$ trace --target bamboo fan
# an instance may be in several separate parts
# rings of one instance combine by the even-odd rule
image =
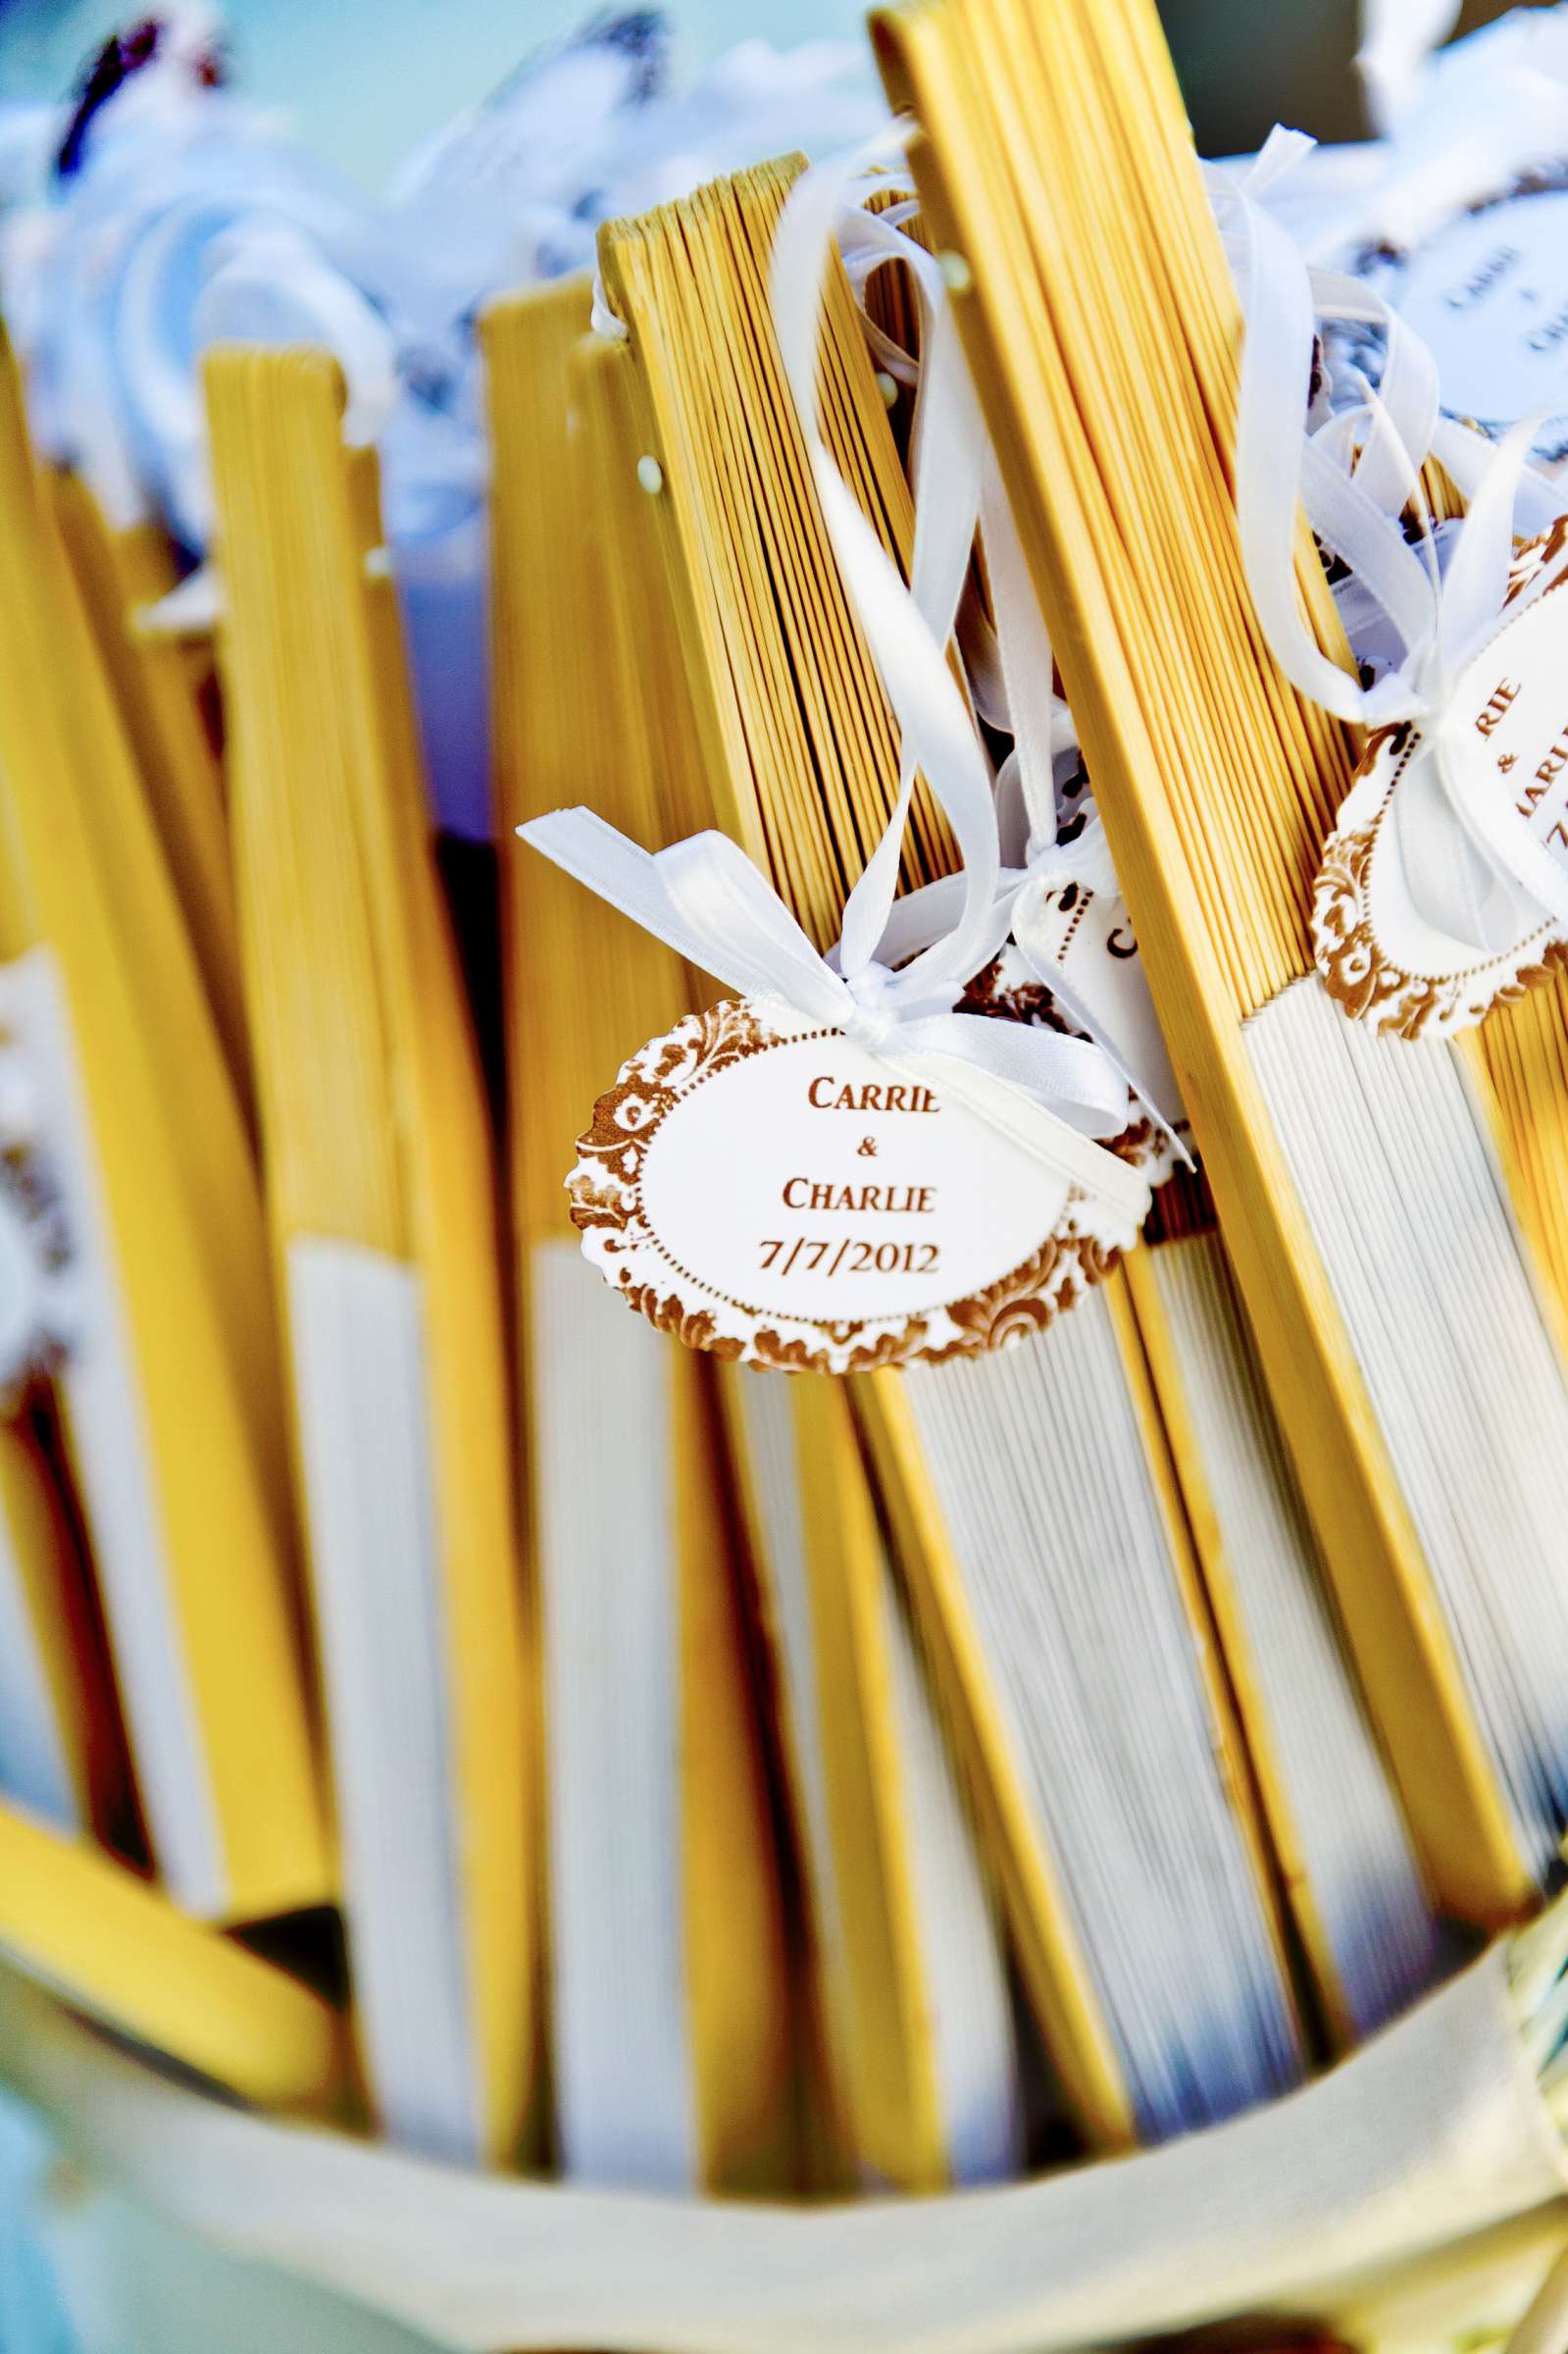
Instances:
[[[769,1616],[792,1810],[802,1847],[813,1948],[812,1997],[825,2044],[829,2094],[843,2162],[862,2179],[918,2189],[1004,2175],[1017,2162],[1019,2102],[1013,2035],[992,1897],[982,1875],[914,1652],[842,1394],[722,1366],[718,1368],[750,1537]],[[640,693],[641,737],[651,747],[661,839],[733,818],[731,795],[711,796],[700,749],[701,682],[689,667],[662,552],[665,495],[649,490],[636,364],[628,345],[598,337],[578,354],[585,425],[600,463],[610,578],[636,590],[608,600],[623,677]],[[765,261],[784,182],[734,183],[743,205],[760,196],[765,230],[733,302],[765,301]],[[878,484],[907,531],[907,494],[885,450],[866,440],[868,494]],[[774,401],[772,434],[782,440],[789,413],[782,385],[741,381],[733,396]],[[881,694],[855,634],[843,634],[867,696]],[[782,501],[773,520],[782,535],[799,522]],[[780,701],[778,726],[799,728],[797,713]],[[822,705],[813,714],[824,744],[834,742]],[[731,560],[745,563],[744,540],[727,542]],[[855,721],[839,716],[839,741],[850,742]],[[752,573],[753,591],[767,595],[767,575]],[[741,703],[733,716],[744,729],[755,716]],[[804,844],[834,857],[836,844]]]
[[[389,2133],[471,2163],[515,2156],[534,2095],[536,1938],[531,1877],[531,1692],[511,1490],[508,1405],[492,1162],[480,1078],[427,829],[391,585],[374,559],[379,537],[374,461],[341,445],[341,380],[322,354],[227,349],[209,359],[205,376],[227,614],[221,648],[232,755],[230,812],[272,1226],[287,1316],[295,1414],[361,2041],[374,2100]]]
[[[1559,990],[1492,1021],[1460,1049],[1373,1038],[1336,1009],[1311,974],[1306,909],[1318,851],[1349,774],[1341,730],[1296,696],[1271,666],[1245,590],[1229,492],[1237,310],[1153,9],[1143,0],[945,0],[875,24],[888,89],[919,118],[914,168],[949,267],[974,368],[1278,1411],[1434,1889],[1450,1910],[1485,1923],[1516,1913],[1553,1858],[1568,1806],[1568,1615],[1561,1608],[1568,1529],[1542,1473],[1568,1446],[1568,1390],[1551,1337],[1563,1284],[1563,1000]],[[1303,537],[1299,574],[1328,644],[1334,642],[1315,553]]]
[[[1434,1924],[1384,1762],[1370,1731],[1236,1290],[1201,1171],[1170,1177],[1157,1193],[1141,1248],[1123,1260],[1134,1322],[1159,1404],[1184,1509],[1243,1729],[1285,1898],[1336,2047],[1353,2044],[1406,2006],[1429,1980],[1436,1963]],[[903,269],[881,264],[860,290],[869,325],[914,359],[919,331]],[[956,635],[968,654],[995,666],[978,624],[991,625],[988,581],[978,553]],[[1058,780],[1059,822],[1068,827],[1088,785],[1082,769]],[[1002,1003],[1030,971],[1009,954],[986,995]],[[1094,896],[1082,880],[1056,894],[1063,917],[1076,900],[1082,922]],[[928,243],[919,214],[901,224],[905,237]]]
[[[573,1143],[627,1056],[687,1010],[687,984],[678,961],[508,837],[528,815],[585,798],[636,834],[649,832],[641,738],[629,724],[605,626],[612,586],[602,565],[593,481],[582,461],[569,358],[590,311],[586,281],[571,281],[495,306],[483,327],[494,462],[493,622],[498,813],[506,830],[507,992],[530,1547],[542,1645],[554,2094],[564,2167],[578,2179],[681,2190],[778,2189],[785,2179],[792,2124],[788,1987],[764,1768],[759,1749],[710,1366],[634,1324],[582,1259],[563,1190]]]
[[[988,1894],[979,1874],[908,1639],[845,1404],[721,1365],[715,1368],[747,1548],[769,1645],[774,1721],[803,1882],[810,1966],[797,1992],[814,2066],[808,2082],[807,2153],[825,2189],[874,2181],[918,2190],[1007,2172],[1017,2152],[1017,2108],[1008,2001]],[[599,520],[605,658],[619,684],[628,715],[619,762],[629,807],[665,812],[654,828],[662,841],[699,805],[702,755],[691,690],[664,578],[658,493],[640,466],[633,364],[624,344],[592,334],[572,355],[573,403]],[[921,1870],[904,1829],[916,1783],[953,1837]],[[693,1005],[723,995],[707,977],[685,972]],[[928,1978],[922,1940],[954,1965],[939,1978]]]
[[[324,1901],[331,1884],[298,1635],[283,1418],[264,1227],[249,1146],[165,863],[28,453],[15,372],[7,358],[0,386],[0,757],[4,778],[0,890],[6,1029],[23,1049],[37,1097],[41,1181],[60,1208],[76,1300],[71,1340],[56,1375],[155,1858],[173,1896],[192,1913],[245,1919]],[[222,1531],[222,1576],[214,1574],[215,1531]]]
[[[1210,1612],[1241,1724],[1284,1897],[1311,1976],[1332,2049],[1349,2049],[1398,2015],[1431,1983],[1442,1962],[1432,1906],[1381,1747],[1377,1742],[1275,1414],[1207,1187],[1199,1173],[1173,1176],[1157,1193],[1142,1247],[1123,1261],[1133,1313],[1165,1427]]]
[[[327,2004],[302,1984],[220,1932],[185,1919],[164,1893],[80,1838],[66,1836],[23,1809],[0,1799],[0,1960],[44,1983],[53,1993],[114,2032],[259,2106],[321,2111],[342,2088],[340,2022]]]
[[[1179,2120],[1193,2082],[1200,2102],[1237,2103],[1287,2082],[1298,2065],[1278,1919],[1228,1705],[1214,1663],[1175,1481],[1123,1285],[1113,1280],[1033,1346],[963,1368],[920,1368],[866,1385],[865,1406],[932,1640],[977,1772],[1028,1981],[1076,2119],[1102,2145]],[[663,469],[663,532],[671,588],[711,754],[712,789],[722,821],[763,863],[810,932],[824,944],[891,802],[898,762],[891,722],[832,559],[764,308],[768,255],[791,168],[772,166],[603,235],[601,257],[610,305],[627,324],[640,389],[642,441]],[[823,356],[824,431],[890,548],[908,547],[908,492],[845,284],[831,285]],[[1111,1673],[1087,1562],[1131,1561],[1138,1584],[1129,1622],[1145,1613],[1159,1631],[1114,1645],[1122,1716],[1156,1733],[1123,1783],[1121,1757],[1102,1750],[1098,1782],[1084,1771],[1102,1711],[1072,1679]],[[1162,2073],[1185,2030],[1160,2006],[1183,1972],[1148,1970],[1110,1925],[1159,1921],[1163,1952],[1192,1949],[1200,2019],[1192,2040],[1221,2046],[1218,2066]],[[1097,1877],[1106,1818],[1138,1825],[1119,1848],[1120,1888]],[[911,834],[913,878],[946,861],[931,820]],[[1069,1618],[1049,1631],[1020,1620],[1031,1591]],[[1071,1660],[1065,1691],[1029,1682]],[[1216,1875],[1195,1902],[1194,1853]],[[967,1497],[987,1499],[979,1521],[958,1517]],[[1076,1838],[1084,1875],[1063,1871]]]
[[[173,552],[160,527],[148,521],[118,529],[107,520],[85,480],[64,469],[49,469],[43,477],[75,579],[165,853],[233,1082],[247,1112],[250,1107],[249,1058],[221,763],[213,738],[213,666],[210,640],[187,641],[148,626],[142,616],[178,585]]]

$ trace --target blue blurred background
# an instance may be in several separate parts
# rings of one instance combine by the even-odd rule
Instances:
[[[491,88],[528,51],[564,33],[596,12],[595,0],[228,0],[225,10],[235,81],[247,94],[281,108],[297,137],[376,189],[383,185],[412,147],[460,109]],[[53,96],[68,87],[87,51],[135,9],[110,0],[0,0],[0,96]],[[829,33],[857,38],[862,11],[844,0],[680,0],[681,59],[689,68],[749,33],[785,46]]]
[[[284,110],[297,136],[376,188],[416,142],[498,80],[524,53],[593,14],[593,0],[230,0],[227,10],[236,78],[247,91]],[[1282,113],[1321,136],[1354,136],[1362,126],[1347,64],[1354,46],[1355,0],[1294,0],[1269,8],[1251,0],[1165,0],[1162,8],[1202,148],[1216,154],[1253,146]],[[69,85],[87,51],[130,12],[111,0],[0,0],[0,96],[55,96]],[[784,45],[829,35],[858,40],[864,9],[859,0],[681,0],[675,9],[686,64],[697,65],[747,34]],[[1498,10],[1486,5],[1466,11],[1466,24]]]

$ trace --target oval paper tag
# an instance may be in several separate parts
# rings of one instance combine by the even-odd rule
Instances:
[[[984,1353],[1044,1325],[1107,1271],[1137,1231],[959,1104],[875,1059],[835,1029],[784,1029],[770,1006],[733,998],[685,1020],[632,1057],[598,1104],[567,1186],[586,1254],[634,1308],[689,1346],[782,1369],[843,1372]]]
[[[1466,208],[1403,253],[1377,248],[1360,268],[1428,346],[1438,366],[1443,410],[1495,435],[1538,408],[1549,419],[1536,452],[1549,463],[1568,451],[1568,188],[1539,178]]]
[[[1330,994],[1346,1014],[1407,1038],[1457,1033],[1568,964],[1568,948],[1537,900],[1499,875],[1473,843],[1434,776],[1426,740],[1412,723],[1373,732],[1325,850],[1314,891],[1311,924],[1315,964]],[[1567,518],[1518,555],[1498,632],[1462,673],[1454,692],[1445,758],[1479,808],[1486,796],[1501,796],[1541,848],[1568,863],[1568,598],[1556,594],[1568,581]],[[1461,906],[1474,918],[1468,934],[1456,929]],[[1411,866],[1419,851],[1425,880]],[[1476,946],[1478,930],[1492,945]]]

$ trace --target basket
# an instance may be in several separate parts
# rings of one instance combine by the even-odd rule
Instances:
[[[1239,2315],[1290,2322],[1294,2344],[1306,2324],[1378,2353],[1485,2344],[1517,2322],[1568,2235],[1568,2161],[1533,2061],[1508,1943],[1500,1943],[1373,2043],[1295,2096],[1166,2148],[1000,2189],[801,2209],[657,2198],[467,2174],[335,2134],[244,2112],[110,2044],[36,1991],[9,1978],[0,2007],[0,2067],[87,2172],[209,2250],[256,2268],[248,2298],[276,2281],[279,2309],[265,2344],[334,2342],[278,2334],[289,2299],[305,2283],[444,2347],[480,2350],[588,2347],[681,2354],[1032,2354],[1152,2337]]]

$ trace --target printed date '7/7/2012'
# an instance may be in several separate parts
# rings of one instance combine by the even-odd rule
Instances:
[[[761,1266],[785,1277],[798,1266],[800,1273],[824,1271],[827,1275],[876,1273],[931,1273],[939,1266],[940,1246],[934,1242],[896,1242],[848,1237],[810,1238],[803,1236],[763,1240],[761,1247]]]

